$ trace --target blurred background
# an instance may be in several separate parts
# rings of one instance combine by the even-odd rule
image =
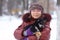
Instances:
[[[50,13],[52,17],[52,19],[50,24],[51,30],[52,28],[51,33],[50,40],[60,40],[60,28],[59,30],[60,26],[59,23],[60,25],[60,20],[59,22],[60,18],[60,0],[0,0],[0,39],[3,40],[17,40],[15,39],[13,34],[16,28],[20,25],[21,25],[22,21],[21,16],[26,13],[29,12],[29,8],[31,3],[37,2],[43,6],[45,14],[46,13]]]

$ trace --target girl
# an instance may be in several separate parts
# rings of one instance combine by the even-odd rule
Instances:
[[[43,13],[43,7],[40,5],[35,3],[31,5],[30,8],[30,12],[23,15],[22,20],[23,18],[23,23],[15,30],[14,35],[17,40],[49,40],[50,34],[50,29],[51,31],[50,24],[51,18],[50,14],[46,13]]]

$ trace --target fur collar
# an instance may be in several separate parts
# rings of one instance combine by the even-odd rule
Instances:
[[[22,18],[24,22],[30,22],[31,21],[36,19],[31,18],[31,17],[30,13],[25,13],[27,14],[24,14]],[[43,17],[47,19],[48,23],[51,19],[51,15],[47,13],[43,13],[42,17],[43,19]]]

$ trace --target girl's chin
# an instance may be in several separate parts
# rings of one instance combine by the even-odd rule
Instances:
[[[33,17],[34,19],[38,19],[40,17]]]

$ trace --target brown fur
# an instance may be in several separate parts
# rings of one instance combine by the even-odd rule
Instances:
[[[24,22],[30,22],[31,20],[35,20],[31,17],[30,13],[25,13],[27,14],[24,14],[22,19],[23,19]],[[43,15],[41,15],[47,19],[47,21],[49,21],[51,20],[51,15],[47,13],[43,13]]]

